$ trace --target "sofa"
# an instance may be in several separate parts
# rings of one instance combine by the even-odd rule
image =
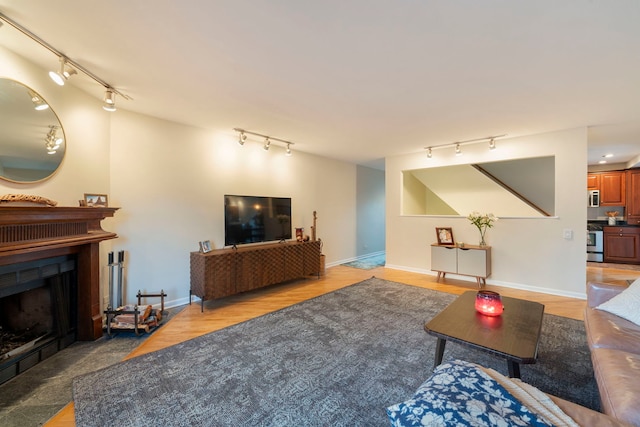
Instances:
[[[595,378],[597,382],[601,399],[601,411],[616,419],[640,427],[640,406],[637,401],[640,394],[640,279],[626,286],[593,282],[587,284],[587,305],[584,318],[587,339],[591,354]]]
[[[565,400],[546,394],[518,379],[508,378],[497,372],[469,362],[454,360],[437,366],[433,374],[418,389],[414,395],[405,401],[388,407],[387,414],[392,427],[408,427],[458,425],[519,425],[538,426],[547,425],[592,427],[628,427],[629,423],[624,423],[609,416]]]

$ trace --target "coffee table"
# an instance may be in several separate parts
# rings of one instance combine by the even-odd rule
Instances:
[[[534,364],[536,360],[544,310],[544,305],[536,302],[502,296],[504,311],[501,316],[493,317],[482,315],[475,310],[476,291],[469,291],[464,293],[431,320],[425,324],[424,328],[427,333],[436,337],[437,341],[434,368],[441,364],[447,340],[473,348],[482,350],[498,357],[506,359],[510,377],[520,378],[520,364]]]

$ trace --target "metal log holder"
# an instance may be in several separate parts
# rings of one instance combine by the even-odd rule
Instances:
[[[141,313],[139,309],[142,298],[160,298],[161,302],[160,314],[165,315],[164,306],[164,299],[167,295],[162,289],[160,293],[150,294],[143,294],[138,290],[137,297],[137,305],[135,305],[133,310],[113,309],[109,308],[104,312],[106,315],[106,326],[107,334],[110,338],[113,332],[118,331],[129,331],[133,330],[138,337],[143,332],[149,332],[154,329],[162,323],[162,319],[157,321],[157,326],[150,326],[140,321],[140,317]],[[123,314],[134,314],[134,319],[133,328],[117,328],[111,326],[112,320],[117,316]]]

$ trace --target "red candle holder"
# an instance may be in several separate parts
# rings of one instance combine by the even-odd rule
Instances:
[[[480,313],[487,316],[498,316],[502,314],[504,307],[499,293],[485,290],[482,290],[477,292],[475,303],[475,309]]]

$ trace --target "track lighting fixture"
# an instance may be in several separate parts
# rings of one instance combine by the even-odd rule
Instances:
[[[491,136],[483,138],[473,139],[469,140],[430,146],[424,148],[427,150],[427,157],[432,159],[432,150],[447,147],[455,147],[455,156],[461,156],[462,154],[461,145],[474,144],[487,141],[489,142],[489,149],[493,151],[496,147],[495,139],[500,138],[507,136],[506,134],[502,134],[504,135]]]
[[[29,89],[29,93],[31,97],[31,99],[34,105],[34,109],[39,111],[44,110],[49,108],[49,106],[39,95],[34,92],[30,90]]]
[[[103,109],[107,111],[112,112],[116,111],[115,98],[115,94],[113,90],[109,88],[106,89],[104,100]]]
[[[67,64],[66,58],[60,55],[59,59],[60,63],[60,67],[59,71],[50,71],[49,74],[50,78],[58,85],[63,86],[68,78],[72,75],[77,74],[77,72],[74,68]]]
[[[289,141],[250,131],[245,130],[240,128],[234,128],[233,130],[239,133],[238,138],[238,144],[243,146],[247,139],[247,135],[252,135],[264,138],[263,150],[268,151],[271,146],[273,141],[278,142],[284,144],[286,148],[285,152],[287,156],[291,156],[292,152],[291,147],[295,143]]]
[[[68,78],[73,75],[81,72],[92,80],[111,91],[113,95],[118,95],[127,100],[131,100],[132,98],[115,89],[109,84],[88,70],[80,64],[72,60],[60,51],[21,25],[6,16],[0,12],[0,27],[3,22],[8,24],[29,38],[54,54],[59,58],[60,65],[58,71],[50,71],[49,75],[54,82],[61,86],[63,86]],[[108,111],[115,111],[115,104],[112,109],[108,109]],[[105,104],[103,108],[107,109]]]

